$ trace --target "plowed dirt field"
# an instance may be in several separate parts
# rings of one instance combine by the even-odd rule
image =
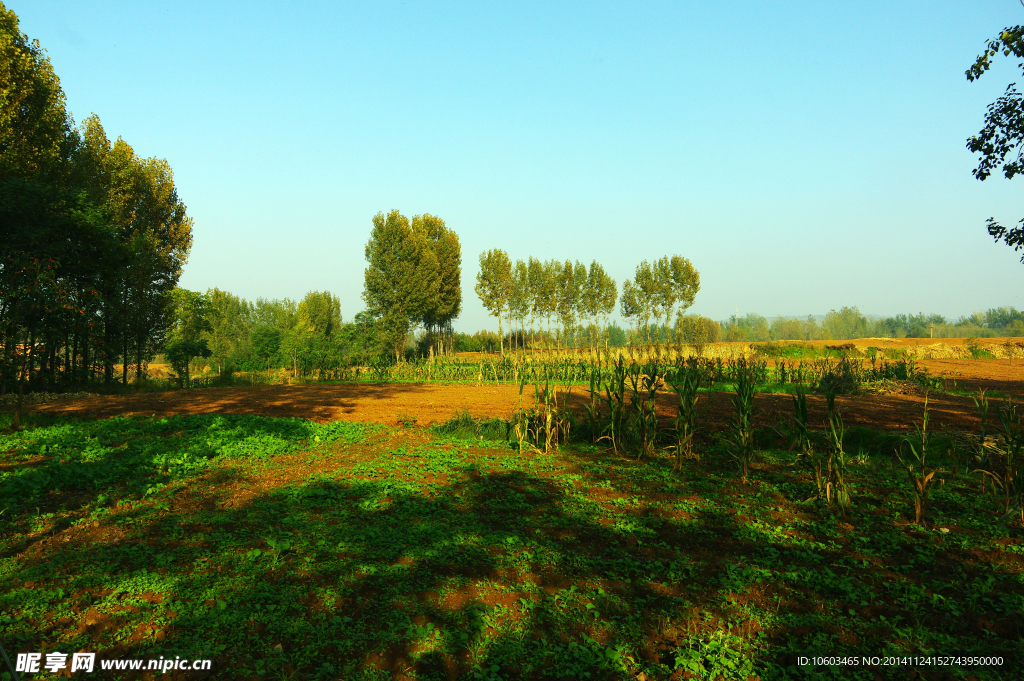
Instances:
[[[345,420],[394,424],[414,418],[417,425],[424,426],[445,421],[464,409],[477,418],[509,418],[520,398],[517,385],[451,385],[396,383],[347,383],[213,388],[108,396],[95,396],[27,406],[26,411],[103,418],[132,413],[151,415],[206,413],[244,413],[280,417],[300,417],[318,421]],[[920,417],[924,397],[915,385],[894,384],[889,391],[838,397],[847,425],[862,425],[885,430],[906,430]],[[934,375],[945,371],[957,376],[960,388],[984,387],[1024,396],[1024,385],[1018,360],[922,360]],[[972,398],[933,393],[930,399],[933,426],[972,429],[978,424]],[[791,398],[785,394],[759,394],[754,401],[759,423],[773,425],[781,414],[792,413]],[[713,430],[723,430],[732,411],[728,392],[702,395],[707,422]],[[666,421],[673,416],[677,397],[667,392],[658,396],[659,413]],[[813,422],[825,419],[824,398],[812,394],[808,399]],[[574,387],[569,401],[581,416],[587,392],[581,387]],[[523,393],[527,404],[532,400],[530,387]]]

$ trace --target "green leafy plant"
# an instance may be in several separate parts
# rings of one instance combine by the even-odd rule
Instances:
[[[609,378],[604,384],[604,398],[609,414],[607,424],[603,431],[608,434],[604,436],[609,438],[615,452],[621,452],[624,445],[626,415],[626,405],[625,401],[627,368],[624,359],[620,354],[612,368],[612,372]]]
[[[753,372],[745,368],[737,369],[735,379],[735,393],[732,399],[732,403],[735,411],[729,422],[729,431],[726,437],[731,446],[731,454],[738,464],[741,482],[746,485],[750,465],[755,455],[753,415],[753,402],[756,391]]]
[[[930,490],[936,481],[935,475],[942,469],[934,467],[929,467],[927,460],[931,444],[932,434],[928,427],[929,422],[928,397],[926,393],[923,408],[921,425],[915,424],[916,435],[905,439],[904,444],[909,453],[906,458],[896,449],[896,455],[905,473],[910,484],[913,497],[916,523],[922,525]]]
[[[591,436],[591,441],[595,444],[601,435],[602,427],[602,421],[599,402],[601,388],[600,371],[596,366],[590,371],[589,388],[588,394],[589,398],[585,407],[587,422]]]
[[[631,398],[631,411],[629,419],[629,430],[636,444],[638,459],[654,453],[658,432],[658,425],[656,409],[656,393],[662,382],[661,369],[657,362],[652,361],[644,365],[632,364],[627,375],[630,382]]]
[[[811,473],[813,477],[818,497],[824,497],[824,476],[825,460],[823,454],[816,451],[810,429],[807,406],[806,393],[803,389],[799,388],[792,396],[794,414],[790,416],[793,423],[793,446],[797,448],[797,462]]]
[[[847,478],[847,457],[844,447],[845,429],[841,413],[835,403],[836,394],[830,390],[826,395],[828,414],[828,428],[827,433],[831,450],[827,460],[827,478],[825,492],[826,502],[830,505],[835,501],[845,515],[851,503],[850,489]]]
[[[698,381],[695,371],[684,371],[680,381],[672,385],[680,400],[675,421],[675,448],[676,460],[672,471],[679,471],[684,460],[696,458],[700,459],[694,448],[694,440],[697,430]]]
[[[998,409],[998,421],[997,432],[1003,446],[1002,452],[993,446],[988,457],[989,469],[980,471],[991,478],[993,485],[1002,490],[1004,503],[1004,521],[1008,520],[1011,514],[1018,513],[1022,522],[1024,522],[1024,482],[1022,478],[1022,459],[1024,459],[1024,427],[1022,427],[1022,417],[1011,398],[1007,398],[1006,405]]]
[[[972,442],[971,458],[969,465],[974,471],[979,473],[981,492],[985,493],[986,470],[989,466],[989,456],[991,445],[988,428],[990,404],[985,389],[979,389],[978,394],[973,400],[979,416],[980,424],[976,443]]]
[[[679,647],[674,656],[674,669],[686,671],[690,678],[713,679],[719,678],[734,679],[745,679],[752,675],[755,671],[752,659],[744,650],[744,641],[735,635],[717,631],[710,639],[689,642],[686,647]]]

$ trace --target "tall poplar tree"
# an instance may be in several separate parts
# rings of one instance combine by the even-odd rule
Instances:
[[[369,264],[364,273],[364,287],[363,298],[367,305],[367,310],[377,321],[379,335],[399,362],[402,358],[407,338],[414,324],[421,320],[438,296],[439,282],[439,267],[437,258],[425,234],[421,231],[414,232],[409,220],[397,210],[392,210],[386,217],[382,212],[374,216],[371,237],[365,248],[365,257]]]
[[[512,271],[512,280],[510,300],[510,317],[518,322],[519,329],[524,329],[526,317],[530,314],[531,306],[529,271],[527,264],[521,260],[517,260]]]
[[[433,252],[437,263],[435,296],[425,303],[420,320],[430,337],[430,345],[435,345],[439,333],[441,347],[446,345],[450,348],[453,342],[452,322],[460,315],[462,302],[461,279],[461,246],[457,234],[446,227],[444,221],[439,217],[427,214],[412,217],[412,227],[414,234],[423,239]]]
[[[700,291],[700,275],[689,260],[679,255],[673,255],[669,261],[669,272],[676,302],[678,304],[677,315],[682,315],[694,303],[696,294]]]
[[[492,315],[498,318],[501,353],[504,353],[502,318],[510,308],[512,289],[512,265],[507,253],[499,249],[493,249],[481,254],[479,258],[480,268],[476,278],[477,282],[475,290],[484,306]]]
[[[602,318],[603,326],[607,330],[609,316],[614,310],[618,293],[616,283],[607,273],[601,264],[594,260],[588,269],[585,300],[587,314],[592,317],[596,325],[598,316]]]
[[[529,257],[527,264],[527,275],[529,292],[531,348],[536,346],[534,331],[535,316],[545,317],[545,287],[544,283],[545,277],[544,265],[541,261],[533,257]]]

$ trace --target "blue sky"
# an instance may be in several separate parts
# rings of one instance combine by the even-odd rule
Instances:
[[[720,320],[736,312],[803,316],[849,305],[877,315],[924,311],[953,317],[1000,305],[1023,307],[1024,267],[1010,248],[992,243],[983,226],[989,215],[1010,224],[1024,216],[1024,179],[975,181],[965,139],[982,127],[985,106],[1021,75],[1014,60],[1001,60],[981,81],[969,84],[963,74],[988,39],[1005,26],[1024,22],[1024,8],[1014,0],[828,3],[551,3],[130,2],[68,3],[63,0],[4,0],[20,17],[22,30],[47,49],[77,121],[97,112],[111,138],[122,136],[140,155],[167,158],[195,226],[193,251],[180,283],[190,289],[221,288],[245,297],[293,297],[324,288],[339,295],[346,320],[362,309],[363,251],[375,212],[433,213],[459,234],[463,249],[464,312],[455,328],[468,331],[493,326],[472,290],[480,252],[501,247],[513,258],[597,260],[621,283],[640,261],[678,253],[692,260],[703,280],[693,311]]]

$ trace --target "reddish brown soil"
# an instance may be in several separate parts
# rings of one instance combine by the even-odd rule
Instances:
[[[416,425],[424,426],[449,420],[456,411],[468,410],[476,418],[509,418],[519,399],[518,386],[511,385],[361,384],[287,385],[215,388],[83,398],[29,406],[25,411],[103,418],[132,413],[151,415],[214,413],[254,414],[278,417],[299,417],[322,421],[341,420],[395,424],[414,416]],[[920,419],[924,396],[919,394],[865,394],[838,397],[847,426],[860,425],[886,430],[904,430]],[[949,426],[960,429],[973,429],[977,423],[972,398],[933,394],[930,403],[933,427]],[[759,394],[754,402],[760,424],[774,425],[781,415],[792,413],[791,397],[784,394]],[[717,393],[701,396],[711,430],[723,430],[732,411],[729,393]],[[659,394],[659,414],[667,420],[673,417],[677,400],[673,393]],[[824,398],[811,394],[808,399],[812,422],[825,420]],[[576,386],[570,395],[570,404],[582,417],[586,390]],[[1021,392],[1021,380],[1011,383],[1014,392]],[[1005,390],[1006,384],[999,380],[997,388]]]
[[[955,380],[958,388],[972,390],[980,388],[999,391],[1014,395],[1024,395],[1024,360],[1018,358],[1014,359],[919,359],[917,364],[927,370],[932,376],[949,376]]]

